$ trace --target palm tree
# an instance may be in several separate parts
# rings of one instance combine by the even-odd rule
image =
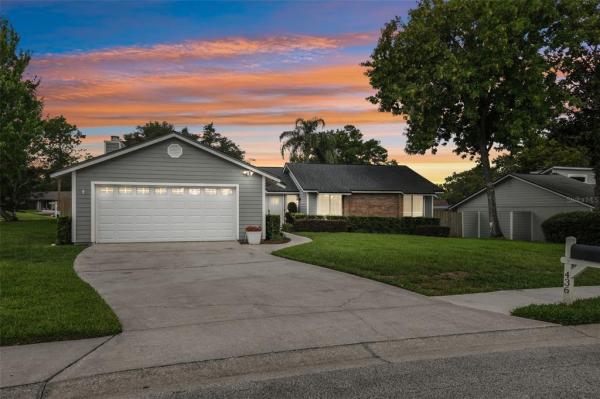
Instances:
[[[291,162],[307,162],[314,161],[316,157],[318,161],[327,162],[325,159],[330,157],[333,151],[326,148],[331,146],[327,136],[327,132],[317,132],[317,129],[325,127],[325,120],[316,117],[308,120],[301,118],[296,119],[294,130],[286,131],[281,134],[279,138],[282,143],[281,148],[281,155],[284,156],[287,150],[289,153]]]

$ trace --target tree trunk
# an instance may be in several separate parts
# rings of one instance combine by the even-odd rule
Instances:
[[[495,190],[491,174],[488,149],[486,144],[481,145],[480,162],[482,167],[483,175],[486,187],[486,191],[488,203],[488,214],[490,233],[490,237],[495,238],[504,238],[503,234],[500,227],[496,203]]]

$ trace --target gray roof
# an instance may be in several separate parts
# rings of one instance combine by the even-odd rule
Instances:
[[[45,200],[54,201],[58,200],[58,191],[48,191],[44,192],[33,192],[30,197],[29,200]],[[64,192],[66,191],[62,191],[61,196],[61,197],[68,194],[70,195],[70,191]]]
[[[431,194],[442,192],[442,189],[406,166],[376,165],[353,165],[298,163],[292,163],[285,165],[292,173],[304,191],[316,191],[326,193],[346,193],[359,191],[392,192],[400,192],[408,194]]]
[[[514,176],[522,179],[554,192],[584,203],[591,205],[593,205],[594,189],[595,185],[591,184],[587,184],[571,178],[561,175],[550,175],[528,174],[511,174]]]
[[[576,201],[594,206],[594,191],[595,185],[587,184],[571,178],[561,175],[525,174],[515,174],[509,174],[495,181],[494,185],[500,184],[505,181],[510,177],[520,179]],[[463,200],[451,206],[450,209],[454,209],[459,207],[485,192],[484,188],[469,196]]]
[[[259,167],[259,169],[280,179],[282,184],[286,186],[283,188],[271,181],[267,181],[265,187],[267,192],[298,192],[298,189],[292,180],[288,173],[284,173],[284,168],[280,166],[276,167]]]

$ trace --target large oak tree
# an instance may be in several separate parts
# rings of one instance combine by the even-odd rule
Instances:
[[[598,0],[534,0],[530,1],[514,0],[425,0],[409,13],[408,23],[396,17],[385,26],[370,60],[364,63],[371,85],[378,91],[369,99],[383,111],[406,117],[408,122],[406,152],[421,154],[429,150],[435,153],[440,145],[454,144],[456,154],[476,160],[481,167],[487,192],[491,237],[502,237],[497,212],[490,156],[492,149],[512,151],[516,147],[521,147],[539,136],[553,118],[561,113],[568,95],[557,79],[557,71],[566,58],[570,56],[568,49],[587,41],[586,33],[591,27],[591,17],[598,12]]]

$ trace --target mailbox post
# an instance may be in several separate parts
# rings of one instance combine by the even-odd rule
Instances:
[[[574,294],[575,284],[575,277],[585,270],[588,267],[600,268],[600,247],[595,246],[576,244],[576,237],[567,237],[565,244],[565,256],[560,259],[564,265],[563,288],[563,302],[568,304],[572,303],[575,298]]]

